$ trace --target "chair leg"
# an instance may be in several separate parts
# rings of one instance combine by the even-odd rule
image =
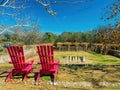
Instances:
[[[28,72],[23,75],[23,79],[21,80],[25,81],[26,81],[26,80],[28,73]]]
[[[50,76],[51,78],[51,84],[56,85],[58,83],[55,82],[56,78],[56,73],[55,73]]]
[[[54,83],[54,75],[52,74],[51,76],[50,74],[51,82]]]
[[[54,82],[56,80],[56,76],[57,72],[56,72],[52,75],[54,75]]]
[[[49,77],[51,77],[51,81],[54,85],[55,83],[56,77],[56,73],[55,73]]]
[[[37,83],[39,81],[40,75],[40,71],[37,75],[37,76],[35,80]]]
[[[10,81],[11,77],[13,76],[13,72],[11,71],[8,75],[5,81],[7,82]]]

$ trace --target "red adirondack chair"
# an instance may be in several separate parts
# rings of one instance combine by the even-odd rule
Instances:
[[[24,51],[22,46],[11,46],[7,47],[7,49],[11,59],[11,64],[13,64],[14,68],[13,70],[12,68],[12,70],[8,75],[5,81],[9,81],[11,77],[15,74],[23,74],[23,80],[26,80],[26,78],[28,74],[32,69],[33,64],[34,60],[31,60],[27,62],[25,62]]]
[[[54,60],[53,46],[51,45],[40,45],[36,47],[38,48],[37,49],[40,60],[39,63],[41,64],[41,68],[36,78],[36,81],[38,81],[40,77],[46,75],[51,77],[51,80],[53,84],[54,84],[56,77],[56,73],[58,72],[59,58],[55,63]]]

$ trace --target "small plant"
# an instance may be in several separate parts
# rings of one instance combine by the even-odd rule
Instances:
[[[67,58],[65,57],[67,56],[62,56],[63,59]]]

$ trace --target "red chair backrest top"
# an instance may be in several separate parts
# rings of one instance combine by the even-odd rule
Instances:
[[[7,49],[9,53],[12,63],[15,69],[24,69],[25,67],[25,59],[24,55],[23,46],[10,46],[8,47],[7,48]]]
[[[37,50],[39,55],[41,66],[42,64],[42,70],[45,70],[46,71],[54,67],[51,66],[53,66],[54,60],[53,46],[51,45],[39,45],[41,46],[37,46]]]

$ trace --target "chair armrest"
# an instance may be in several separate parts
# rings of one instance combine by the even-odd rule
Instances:
[[[60,62],[60,60],[58,58],[54,64],[59,64]]]
[[[34,62],[34,60],[30,60],[25,63],[27,64],[33,64]]]

